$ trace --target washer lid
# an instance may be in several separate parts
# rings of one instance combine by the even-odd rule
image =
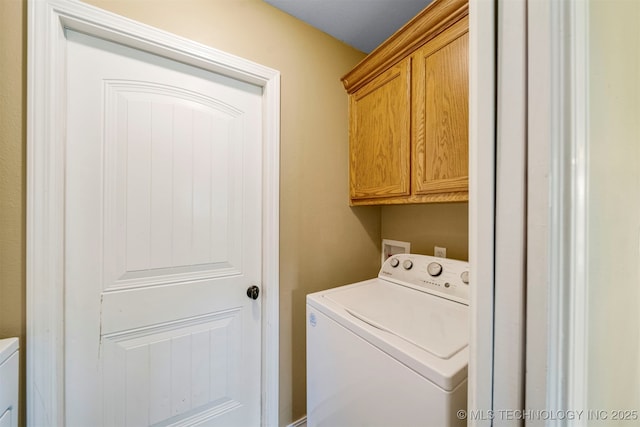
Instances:
[[[326,298],[342,306],[351,315],[377,328],[393,334],[409,342],[442,359],[448,359],[468,345],[468,306],[410,288],[383,280],[374,280],[364,286],[339,288],[325,293]]]

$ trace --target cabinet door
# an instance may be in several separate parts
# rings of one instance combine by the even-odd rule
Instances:
[[[410,77],[410,57],[379,76],[350,96],[350,196],[352,200],[392,197],[409,195],[410,189]]]
[[[468,191],[468,18],[465,17],[426,44],[413,55],[413,139],[414,194],[431,194]]]

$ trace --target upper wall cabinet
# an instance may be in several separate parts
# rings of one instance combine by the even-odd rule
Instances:
[[[413,73],[412,109],[413,189],[415,194],[437,194],[451,192],[468,192],[468,19],[464,18],[437,36],[417,51],[412,57]]]
[[[468,9],[466,0],[436,0],[368,56],[342,79],[349,96],[350,132],[350,200],[352,205],[443,202],[468,200]]]
[[[411,65],[410,58],[406,58],[378,76],[350,97],[350,136],[351,140],[350,159],[350,191],[352,199],[385,198],[399,196],[408,196],[410,192],[410,139]]]

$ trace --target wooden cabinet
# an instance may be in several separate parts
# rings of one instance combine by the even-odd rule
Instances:
[[[409,113],[411,100],[410,57],[380,75],[350,97],[350,136],[351,140],[350,155],[350,193],[352,199],[362,199],[404,196],[410,195],[410,118]]]
[[[412,56],[413,68],[412,130],[413,190],[415,194],[435,194],[468,191],[468,24],[466,18],[459,21],[421,48]]]
[[[342,79],[350,98],[350,201],[352,205],[380,204],[423,203],[468,200],[468,21],[466,0],[436,0],[371,54]]]

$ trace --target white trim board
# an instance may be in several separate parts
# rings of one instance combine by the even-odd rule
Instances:
[[[307,425],[307,417],[305,416],[295,421],[287,426],[288,427],[306,427]]]
[[[550,365],[547,357],[537,357],[538,354],[545,354],[548,340],[552,332],[548,327],[550,304],[554,303],[554,298],[549,298],[549,282],[550,262],[556,262],[549,252],[551,237],[549,233],[550,217],[549,195],[550,181],[550,119],[554,114],[550,111],[551,99],[551,60],[550,56],[551,36],[550,1],[545,1],[527,2],[527,82],[528,86],[527,107],[528,112],[527,123],[527,244],[526,333],[526,354],[534,357],[526,357],[525,366],[525,408],[543,408],[551,410],[559,409],[548,404],[546,398],[548,378],[547,372]],[[545,419],[527,421],[527,427],[545,426]]]
[[[28,92],[27,115],[27,401],[27,424],[31,426],[42,425],[64,425],[64,318],[63,314],[64,252],[64,214],[65,98],[66,94],[65,69],[66,41],[63,30],[71,29],[178,61],[262,87],[264,123],[263,136],[263,276],[262,413],[262,426],[278,426],[279,364],[279,152],[280,130],[280,75],[278,71],[119,16],[74,0],[30,0],[28,4]]]
[[[527,221],[527,89],[526,0],[500,0],[498,4],[497,23],[497,96],[495,213],[494,306],[493,391],[493,410],[498,411],[524,407],[525,317]],[[497,418],[492,421],[494,426],[509,425],[509,420]]]
[[[527,363],[527,394],[535,399],[526,403],[543,407],[551,411],[571,410],[578,411],[587,409],[587,356],[588,336],[586,328],[588,315],[586,269],[588,243],[586,225],[587,206],[588,128],[588,41],[589,33],[588,2],[557,2],[546,0],[530,5],[527,27],[536,31],[529,39],[529,49],[536,53],[535,61],[530,61],[529,75],[539,80],[535,82],[537,99],[530,103],[530,116],[537,120],[529,129],[532,141],[545,141],[547,145],[531,144],[530,158],[535,159],[538,177],[546,174],[548,182],[530,195],[538,200],[538,211],[531,209],[530,215],[540,218],[546,217],[548,224],[536,232],[539,249],[533,256],[537,255],[538,281],[530,286],[529,301],[541,314],[527,320],[527,336],[537,353],[547,353],[547,359]],[[567,420],[567,425],[584,425],[584,419]]]
[[[494,304],[495,198],[496,109],[496,44],[496,2],[474,0],[469,3],[470,28],[469,33],[470,69],[469,130],[469,256],[471,280],[471,325],[469,353],[468,411],[486,411],[493,408],[493,375]],[[492,425],[490,420],[473,418],[468,420],[468,425],[476,427]]]

